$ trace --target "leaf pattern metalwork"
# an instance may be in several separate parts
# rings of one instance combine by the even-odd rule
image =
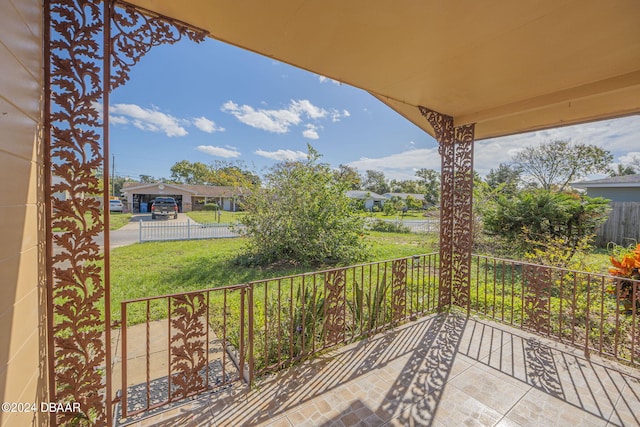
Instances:
[[[208,325],[206,317],[207,309],[205,293],[198,293],[176,296],[171,298],[171,326],[170,349],[170,377],[169,401],[179,400],[192,395],[207,388],[203,374],[207,361],[207,331]]]
[[[393,323],[397,322],[403,319],[405,314],[406,308],[407,275],[408,260],[406,259],[402,259],[394,260],[392,264],[392,307]]]
[[[111,49],[112,69],[110,86],[112,90],[122,85],[129,79],[128,75],[132,67],[148,52],[154,47],[164,44],[174,44],[184,37],[196,42],[202,42],[209,32],[134,6],[127,3],[118,1],[114,5],[119,6],[113,9],[111,38]]]
[[[325,308],[326,312],[325,317],[325,346],[331,346],[337,344],[343,341],[345,337],[345,310],[346,308],[344,295],[346,280],[346,268],[325,272],[325,287],[326,291]]]
[[[104,92],[101,43],[104,30],[101,1],[48,1],[45,6],[49,21],[49,43],[45,47],[49,79],[46,83],[48,102],[46,137],[46,169],[49,176],[47,220],[49,225],[47,238],[50,253],[47,284],[48,291],[50,350],[50,400],[57,402],[79,402],[81,413],[62,412],[51,415],[51,425],[103,425],[107,423],[103,369],[106,363],[105,344],[103,337],[105,326],[101,311],[105,304],[105,289],[102,277],[104,257],[97,239],[104,230],[103,216],[100,203],[94,196],[103,194],[98,172],[103,163],[102,146],[102,123],[97,105],[102,102]],[[67,194],[66,200],[51,196],[55,193]]]
[[[523,265],[524,297],[524,309],[525,313],[524,324],[527,327],[532,329],[537,332],[545,333],[549,332],[549,304],[552,281],[553,279],[552,271],[549,267],[534,265]]]

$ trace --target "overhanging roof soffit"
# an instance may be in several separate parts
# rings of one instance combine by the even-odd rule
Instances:
[[[192,0],[184,2],[169,0],[130,0],[134,4],[207,30],[213,38],[244,48],[365,90],[429,133],[434,133],[416,106],[423,106],[453,117],[456,126],[474,123],[476,139],[507,135],[527,131],[640,113],[640,2],[636,0],[592,1],[574,0],[539,0],[535,2],[516,2],[505,0],[485,0],[397,2],[363,0],[310,2],[303,0],[244,1],[216,0]]]

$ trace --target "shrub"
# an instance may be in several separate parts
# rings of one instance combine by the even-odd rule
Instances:
[[[410,233],[410,229],[406,226],[400,223],[380,220],[376,220],[371,224],[369,228],[374,231],[384,232],[405,233]]]
[[[338,180],[328,165],[319,163],[320,155],[310,146],[307,160],[282,162],[274,166],[265,177],[266,185],[247,196],[243,205],[247,213],[239,221],[246,227],[244,233],[249,238],[244,257],[245,263],[254,264],[265,264],[286,261],[310,265],[314,264],[342,262],[346,263],[360,261],[367,257],[368,249],[363,240],[364,219],[353,209],[351,200],[346,194],[346,185],[344,181]]]
[[[216,203],[207,203],[202,206],[202,210],[207,211],[219,211],[220,209],[219,205]]]
[[[496,200],[487,202],[482,210],[483,223],[485,232],[503,239],[510,249],[520,253],[533,252],[536,248],[544,247],[552,241],[565,252],[561,257],[568,261],[585,243],[585,238],[594,235],[597,227],[605,221],[609,211],[609,201],[602,198],[594,198],[564,193],[556,193],[546,190],[522,191],[514,197],[499,196]]]

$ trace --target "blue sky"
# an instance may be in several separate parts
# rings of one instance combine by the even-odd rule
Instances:
[[[412,179],[415,170],[424,167],[439,170],[440,161],[435,140],[366,92],[223,43],[208,39],[200,44],[184,41],[171,45],[155,47],[132,70],[129,81],[111,95],[111,154],[115,155],[116,175],[137,179],[141,174],[170,178],[170,167],[179,160],[199,161],[207,164],[216,160],[241,161],[260,175],[278,160],[303,157],[309,142],[323,155],[323,160],[336,168],[340,163],[355,166],[362,173],[368,169],[382,170],[388,178]],[[640,116],[624,118],[476,142],[474,167],[482,175],[506,161],[519,149],[553,139],[569,138],[576,142],[595,144],[612,152],[616,162],[624,162],[634,155],[640,155]]]

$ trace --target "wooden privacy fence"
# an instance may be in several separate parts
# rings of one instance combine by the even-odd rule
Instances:
[[[621,245],[626,246],[640,242],[640,202],[613,202],[611,212],[608,219],[600,228],[597,233],[596,242],[598,246],[604,247],[611,242]]]

